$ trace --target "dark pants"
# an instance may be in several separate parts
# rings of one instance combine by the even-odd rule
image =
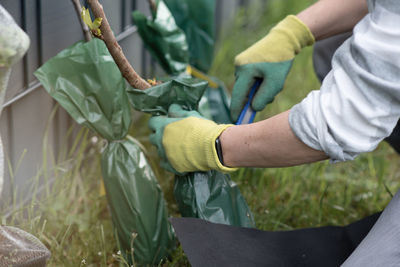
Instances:
[[[321,41],[316,42],[314,49],[313,60],[315,73],[322,83],[323,80],[332,68],[331,62],[334,54],[337,49],[345,40],[349,38],[353,34],[350,32],[348,33],[340,34],[326,39]],[[385,139],[399,154],[400,152],[400,120],[399,120],[391,135]]]

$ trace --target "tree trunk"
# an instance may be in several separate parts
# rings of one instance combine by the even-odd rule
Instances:
[[[102,36],[101,36],[107,47],[115,62],[119,68],[123,76],[128,82],[134,88],[143,90],[151,87],[151,85],[139,76],[135,71],[126,58],[111,29],[103,9],[102,5],[96,0],[87,0],[95,17],[95,18],[102,17],[102,22],[100,28]]]

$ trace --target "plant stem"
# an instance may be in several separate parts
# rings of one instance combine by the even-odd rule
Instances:
[[[79,0],[71,0],[74,6],[76,13],[78,17],[79,22],[80,22],[83,33],[86,41],[90,41],[92,38],[92,36],[88,27],[83,21],[81,15],[82,8]]]
[[[152,86],[148,83],[137,74],[126,58],[111,29],[103,9],[102,5],[96,0],[88,0],[88,3],[95,17],[95,18],[102,17],[102,22],[100,28],[102,34],[101,38],[105,43],[107,47],[115,62],[119,68],[123,76],[133,88],[144,90]]]
[[[150,4],[150,9],[154,12],[156,12],[157,8],[157,6],[155,0],[148,0],[149,6]]]

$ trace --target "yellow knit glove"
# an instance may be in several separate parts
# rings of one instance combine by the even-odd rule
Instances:
[[[253,110],[260,111],[264,109],[267,104],[272,102],[275,96],[282,90],[286,78],[292,65],[295,55],[299,53],[303,47],[314,43],[314,38],[308,27],[295,16],[289,15],[272,29],[268,35],[238,55],[235,59],[236,70],[235,71],[236,81],[232,92],[231,109],[231,116],[233,121],[236,121],[247,100],[250,91],[257,78],[263,80],[251,103]]]
[[[197,171],[217,170],[225,172],[231,172],[237,169],[223,166],[219,160],[215,146],[215,141],[225,129],[234,125],[219,125],[211,121],[204,118],[198,113],[194,111],[185,111],[178,105],[171,105],[168,116],[160,116],[151,118],[149,122],[149,126],[155,133],[150,136],[150,142],[157,146],[158,152],[162,159],[162,166],[167,169],[176,173],[181,173]]]
[[[303,47],[313,44],[315,40],[310,30],[303,22],[293,15],[289,15],[272,29],[269,34],[235,57],[235,65],[238,66],[248,64],[266,62],[279,62],[291,60],[300,52]]]

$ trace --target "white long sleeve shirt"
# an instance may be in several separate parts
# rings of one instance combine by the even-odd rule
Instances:
[[[400,116],[400,0],[368,0],[369,12],[354,28],[353,36],[346,41],[336,52],[332,61],[332,70],[324,80],[320,89],[312,92],[300,103],[291,108],[289,119],[290,125],[296,136],[309,146],[315,149],[323,151],[335,162],[340,161],[352,160],[360,153],[374,150],[379,143],[392,132]]]

